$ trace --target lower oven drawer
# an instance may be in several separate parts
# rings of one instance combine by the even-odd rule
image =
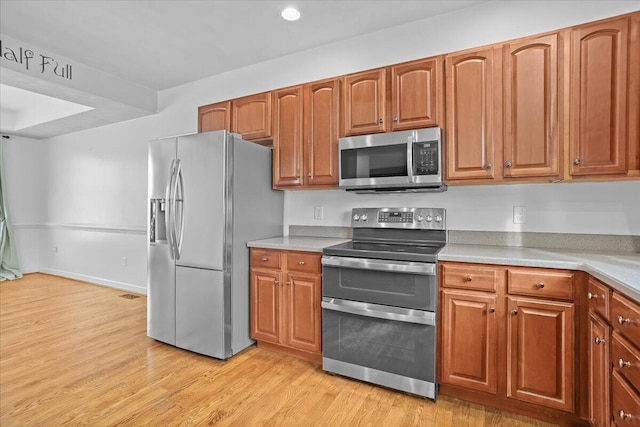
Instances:
[[[346,300],[359,301],[390,306],[401,307],[429,311],[436,311],[437,297],[437,269],[435,263],[425,263],[366,259],[330,256],[324,256],[322,260],[323,270],[323,296]]]
[[[436,349],[435,334],[435,313],[347,301],[330,298],[323,298],[323,369],[328,371],[435,399],[437,391],[435,384],[435,353]]]

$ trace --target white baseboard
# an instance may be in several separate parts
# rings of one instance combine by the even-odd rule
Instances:
[[[47,268],[41,268],[40,272],[53,275],[60,276],[83,281],[98,285],[122,290],[146,295],[147,291],[146,287],[143,287],[126,283],[109,280],[87,275],[53,269]]]

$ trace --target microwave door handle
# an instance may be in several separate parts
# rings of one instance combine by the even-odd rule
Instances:
[[[407,168],[408,178],[409,182],[415,184],[416,182],[413,171],[414,167],[413,162],[413,145],[416,140],[415,132],[412,132],[412,135],[407,138]]]
[[[435,313],[431,312],[395,307],[388,307],[375,304],[370,304],[354,301],[349,301],[333,298],[328,298],[324,297],[321,303],[322,308],[328,310],[351,314],[388,320],[427,325],[436,325]]]
[[[436,268],[434,263],[424,263],[397,261],[352,258],[331,256],[324,256],[322,259],[322,265],[327,266],[366,270],[373,270],[386,272],[411,274],[426,275],[432,276],[436,274]]]

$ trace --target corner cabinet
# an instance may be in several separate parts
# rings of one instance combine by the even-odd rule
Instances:
[[[321,330],[321,254],[317,253],[251,248],[251,271],[250,275],[251,289],[251,337],[258,341],[258,346],[319,363],[322,359]]]
[[[441,262],[441,293],[440,297],[441,319],[440,381],[442,394],[448,395],[533,416],[540,412],[545,414],[548,420],[570,424],[578,422],[583,409],[576,404],[576,392],[583,383],[576,378],[578,323],[574,273],[566,270]]]
[[[336,188],[338,183],[338,153],[340,82],[337,78],[284,89],[273,92],[274,118],[274,154],[273,187],[283,189],[310,188]]]

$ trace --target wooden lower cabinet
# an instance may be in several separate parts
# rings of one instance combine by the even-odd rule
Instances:
[[[321,364],[321,266],[320,262],[321,254],[251,248],[251,336],[258,342],[258,346],[289,354]]]
[[[576,274],[572,271],[541,268],[531,268],[449,262],[440,262],[440,300],[439,381],[442,394],[534,417],[557,424],[570,425],[586,425],[586,398],[581,395],[587,392],[586,371],[578,368],[579,363],[586,362],[586,351],[580,352],[586,346],[583,339],[579,339],[579,316],[585,309],[586,292],[578,290]]]
[[[519,400],[571,412],[574,411],[575,320],[573,303],[518,297],[508,297],[507,331],[507,397]]]
[[[599,427],[608,426],[611,419],[610,400],[610,345],[611,327],[598,314],[591,312],[589,316],[589,355],[588,359],[589,381],[589,419],[592,425]]]

